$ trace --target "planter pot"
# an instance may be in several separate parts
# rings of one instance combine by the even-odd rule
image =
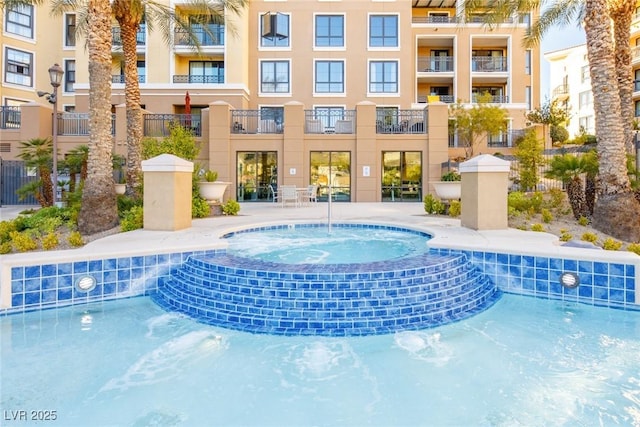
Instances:
[[[433,182],[431,183],[436,191],[436,195],[441,199],[446,200],[457,200],[461,198],[461,181],[440,181],[438,182]]]
[[[223,182],[221,181],[209,182],[202,181],[198,183],[200,194],[203,198],[210,202],[223,202],[223,197],[227,187],[232,183],[228,182]]]
[[[126,184],[115,184],[115,188],[116,194],[122,195],[125,194],[126,188]]]

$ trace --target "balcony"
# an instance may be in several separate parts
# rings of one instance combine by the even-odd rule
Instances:
[[[265,112],[261,110],[233,110],[231,113],[231,134],[279,134],[283,133],[283,124],[280,116],[274,115],[273,112]]]
[[[564,100],[568,98],[569,96],[569,86],[568,84],[564,84],[558,86],[553,89],[552,94],[552,98],[555,99]]]
[[[518,129],[516,130],[510,130],[497,135],[489,136],[487,140],[487,147],[513,147],[518,140],[520,138],[524,136],[525,132],[523,129]]]
[[[355,118],[356,114],[355,110],[305,110],[305,134],[355,134]]]
[[[435,57],[427,56],[419,56],[417,60],[417,72],[437,73],[450,72],[454,72],[454,60],[453,56],[439,56]]]
[[[21,125],[21,112],[20,107],[14,106],[0,106],[0,129],[19,129]]]
[[[378,112],[376,123],[376,134],[422,134],[426,133],[427,116],[425,110],[399,110],[386,109]]]
[[[85,136],[89,135],[89,113],[58,113],[58,135],[63,136]],[[115,135],[115,114],[112,114],[112,135]]]
[[[224,83],[224,74],[222,73],[218,75],[173,75],[173,83],[198,84],[219,84]]]
[[[212,24],[206,30],[200,26],[195,26],[187,30],[180,28],[176,28],[174,31],[174,42],[175,46],[185,46],[194,47],[199,45],[201,47],[220,47],[224,46],[225,25]]]
[[[124,75],[119,74],[121,75],[112,75],[112,83],[120,84],[124,84],[125,83],[125,79]],[[145,75],[138,74],[138,82],[141,83],[145,83]]]
[[[418,103],[440,102],[447,103],[455,103],[455,99],[453,95],[419,95],[418,98]],[[437,96],[437,101],[436,99]]]
[[[172,127],[179,125],[192,131],[193,136],[198,137],[202,136],[201,116],[196,114],[144,114],[143,119],[143,132],[144,136],[155,137],[169,137]]]
[[[507,57],[497,57],[477,56],[473,56],[471,61],[472,67],[472,72],[508,72],[507,61]]]
[[[113,26],[112,29],[112,41],[113,47],[118,47],[122,46],[121,31],[120,26]],[[136,42],[137,46],[144,46],[146,43],[146,24],[140,24],[140,28],[138,30],[136,37]]]
[[[426,16],[420,17],[416,16],[412,17],[412,23],[415,24],[455,24],[461,21],[455,16],[449,16],[437,15],[435,16]]]
[[[492,96],[485,98],[487,99],[483,99],[484,102],[494,104],[494,103],[499,104],[505,104],[509,103],[509,98],[508,96],[500,95],[490,95]],[[476,93],[475,93],[473,94],[472,95],[472,103],[478,103],[478,99],[480,95]]]

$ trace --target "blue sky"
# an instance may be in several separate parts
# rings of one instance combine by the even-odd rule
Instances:
[[[570,47],[579,45],[585,43],[585,38],[584,31],[575,25],[571,25],[560,28],[553,28],[543,39],[541,43],[541,54]],[[549,97],[549,66],[547,61],[542,56],[541,61],[541,104]]]

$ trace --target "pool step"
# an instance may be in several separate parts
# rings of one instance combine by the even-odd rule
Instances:
[[[469,263],[463,254],[449,255],[426,254],[405,259],[363,264],[278,264],[224,254],[191,257],[168,279],[162,281],[153,299],[164,308],[184,313],[202,322],[250,332],[289,335],[326,335],[330,336],[369,335],[427,328],[452,322],[467,317],[485,309],[493,303],[497,296],[497,289]]]

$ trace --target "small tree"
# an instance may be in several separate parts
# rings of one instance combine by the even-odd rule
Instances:
[[[470,158],[474,156],[475,149],[482,139],[488,135],[494,135],[506,131],[507,127],[507,111],[497,105],[490,103],[491,99],[491,95],[486,92],[477,96],[477,103],[473,104],[470,108],[458,102],[450,107],[450,115],[453,119],[453,126],[450,126],[450,132],[458,135],[458,139],[465,149],[465,157]]]
[[[546,177],[561,180],[565,185],[568,198],[575,219],[577,220],[581,217],[590,217],[587,205],[583,184],[581,177],[589,168],[588,163],[590,160],[570,154],[559,155],[554,156],[550,163],[550,168],[545,174]]]
[[[23,199],[26,195],[33,194],[39,204],[43,207],[52,206],[54,201],[51,175],[53,159],[52,154],[53,150],[53,146],[51,138],[34,138],[27,141],[20,142],[18,158],[22,159],[27,168],[35,168],[38,172],[39,180],[28,184],[18,190],[19,197]]]
[[[519,161],[520,169],[519,173],[520,177],[520,186],[523,191],[535,189],[539,181],[538,170],[539,166],[544,163],[543,146],[537,138],[534,129],[527,129],[524,135],[516,142],[515,153],[515,158]]]

